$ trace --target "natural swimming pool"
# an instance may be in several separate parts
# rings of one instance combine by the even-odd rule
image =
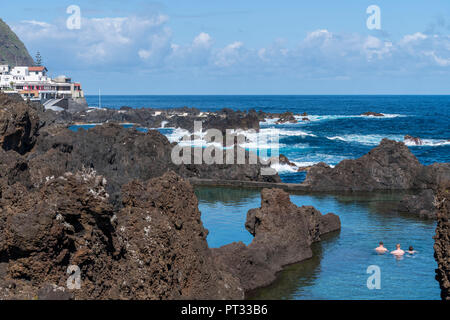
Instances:
[[[340,232],[329,234],[319,243],[313,245],[314,257],[306,261],[286,267],[278,276],[277,281],[268,287],[257,290],[249,295],[249,298],[260,299],[439,299],[439,283],[434,279],[436,266],[433,247],[436,222],[397,213],[395,209],[400,195],[386,193],[382,194],[373,193],[361,195],[291,195],[291,201],[297,205],[312,205],[323,213],[333,212],[340,216],[342,227]],[[210,247],[218,247],[234,241],[242,241],[247,244],[251,242],[252,236],[244,228],[247,211],[260,206],[260,194],[258,190],[249,189],[198,187],[196,191],[204,225],[209,230],[208,241]],[[393,250],[396,243],[400,243],[404,249],[411,245],[419,252],[413,257],[405,256],[401,261],[389,254],[377,255],[373,249],[377,246],[379,241],[383,241],[388,249]],[[372,265],[380,266],[381,275],[381,289],[368,290],[367,285],[368,274],[366,269]]]

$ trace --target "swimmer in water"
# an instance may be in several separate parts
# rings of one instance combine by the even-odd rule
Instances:
[[[413,246],[409,246],[409,250],[406,252],[411,255],[412,255],[418,252],[414,250]]]
[[[403,256],[405,253],[406,252],[399,247],[401,247],[400,244],[397,244],[396,246],[396,250],[395,250],[390,253],[396,256]]]
[[[387,252],[388,250],[389,249],[385,248],[383,242],[379,242],[379,246],[374,250],[378,253],[382,253],[382,254]]]

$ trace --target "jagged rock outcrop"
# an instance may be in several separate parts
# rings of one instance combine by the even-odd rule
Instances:
[[[215,266],[206,241],[207,231],[202,225],[196,199],[192,187],[173,172],[169,172],[160,177],[144,182],[134,181],[123,187],[123,208],[117,212],[108,200],[109,196],[105,189],[106,180],[90,169],[75,174],[67,173],[62,177],[50,178],[41,188],[31,191],[18,184],[7,188],[0,201],[0,299],[207,299],[241,299],[244,295],[237,278]],[[68,266],[77,266],[80,271],[80,289],[74,289],[67,286]]]
[[[414,195],[405,195],[400,202],[398,208],[399,212],[407,213],[419,216],[423,218],[434,219],[436,218],[435,197],[434,190],[429,189],[423,190],[420,194]]]
[[[126,263],[120,263],[117,270],[121,275],[118,291],[119,298],[146,299],[232,299],[243,298],[243,292],[239,285],[239,281],[228,273],[218,270],[213,261],[206,239],[208,231],[203,227],[197,199],[190,184],[184,181],[172,171],[162,177],[153,179],[145,183],[134,181],[123,187],[123,197],[124,208],[117,214],[118,226],[118,238],[123,243],[126,250],[124,257]]]
[[[450,180],[450,164],[446,163],[440,164],[436,163],[432,165],[426,166],[422,165],[403,142],[398,142],[386,139],[383,139],[379,145],[360,158],[353,160],[343,160],[333,168],[324,163],[320,163],[310,168],[303,185],[311,190],[318,191],[356,191],[389,190],[426,189],[432,189],[442,182]]]
[[[57,123],[130,123],[149,128],[159,128],[163,126],[175,128],[181,128],[193,133],[195,121],[202,122],[202,127],[204,131],[208,129],[215,129],[219,130],[225,134],[227,129],[240,129],[245,130],[252,129],[256,131],[260,129],[258,114],[253,110],[247,111],[236,111],[229,109],[224,109],[213,113],[211,112],[203,113],[194,108],[182,108],[166,110],[157,110],[150,108],[138,108],[134,109],[130,107],[118,109],[96,109],[82,110],[78,112],[69,113],[64,111],[60,112],[52,113],[52,122]]]
[[[31,179],[34,184],[40,184],[48,176],[58,176],[67,171],[74,171],[79,170],[83,167],[95,169],[108,180],[108,192],[111,196],[113,202],[120,203],[119,195],[122,186],[134,179],[147,180],[151,178],[160,176],[165,172],[172,170],[187,178],[268,181],[281,181],[277,174],[267,176],[261,174],[262,164],[249,164],[248,160],[243,164],[211,164],[195,164],[193,157],[195,153],[191,148],[191,164],[174,164],[172,157],[172,149],[175,145],[170,143],[164,135],[154,130],[149,130],[147,133],[113,124],[106,124],[87,130],[80,130],[74,132],[65,128],[60,128],[41,130],[39,140],[33,153],[28,156],[28,164],[31,169]],[[233,157],[236,159],[238,152],[236,151]],[[250,154],[246,152],[247,160]]]
[[[279,119],[278,119],[276,123],[278,124],[289,123],[296,123],[298,122],[293,113],[291,112],[286,112],[282,114],[281,114]]]
[[[0,298],[10,298],[31,299],[38,296],[38,290],[50,284],[66,288],[67,280],[67,269],[69,265],[77,265],[83,275],[83,290],[75,294],[82,298],[100,298],[106,291],[107,287],[100,284],[112,277],[113,259],[120,253],[114,239],[113,210],[104,187],[106,182],[104,178],[96,175],[94,171],[85,171],[74,174],[69,173],[57,178],[50,178],[40,189],[28,190],[19,183],[9,187],[4,191],[0,200],[0,267]]]
[[[291,202],[288,193],[279,189],[263,189],[261,193],[261,207],[257,209],[250,209],[247,215],[246,228],[254,237],[253,241],[247,246],[241,242],[231,244],[212,250],[217,264],[224,270],[234,275],[239,279],[243,288],[247,291],[270,284],[275,278],[277,273],[286,265],[302,261],[311,257],[312,253],[310,246],[314,242],[319,241],[322,234],[341,229],[339,217],[331,213],[323,215],[311,206],[298,207]]]
[[[15,97],[11,97],[0,92],[0,145],[4,151],[13,150],[21,154],[23,154],[31,150],[35,144],[39,127],[39,119],[37,115],[37,112],[22,101],[18,101]]]
[[[450,200],[450,184],[446,184],[441,186],[437,194],[436,201],[436,205],[438,212],[437,216],[438,220],[436,230],[435,241],[434,248],[435,252],[434,256],[437,262],[438,266],[436,270],[436,279],[439,283],[441,290],[441,298],[444,300],[450,300]]]
[[[95,169],[108,180],[108,192],[111,196],[113,202],[118,203],[120,191],[122,186],[134,179],[140,179],[145,180],[162,175],[170,169],[176,167],[171,163],[170,153],[172,147],[166,138],[158,132],[152,130],[147,133],[143,133],[133,129],[126,129],[118,125],[111,124],[93,128],[89,130],[81,130],[74,132],[65,128],[56,128],[52,130],[41,131],[39,140],[33,153],[28,155],[31,179],[34,185],[39,185],[49,176],[59,176],[68,171],[77,171],[84,167]]]

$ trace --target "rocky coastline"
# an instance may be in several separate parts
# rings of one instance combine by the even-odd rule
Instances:
[[[292,114],[268,114],[254,111],[242,112],[225,109],[215,113],[205,113],[189,108],[161,111],[124,108],[120,110],[86,110],[74,113],[47,111],[40,105],[0,94],[0,299],[244,299],[247,292],[271,283],[284,266],[312,258],[311,244],[321,239],[321,235],[341,229],[339,217],[333,214],[323,215],[313,207],[297,207],[289,200],[289,194],[279,189],[263,189],[261,193],[261,207],[248,211],[245,227],[254,237],[250,244],[234,243],[215,249],[209,249],[206,239],[208,232],[203,226],[196,197],[189,179],[225,180],[270,183],[282,182],[278,174],[262,175],[261,170],[270,166],[262,162],[238,165],[174,164],[170,157],[175,145],[155,129],[145,132],[125,128],[118,123],[132,123],[151,128],[167,125],[193,131],[194,121],[203,121],[203,129],[214,128],[224,132],[229,128],[258,131],[261,119],[276,118],[287,124],[297,118]],[[437,274],[444,296],[448,297],[448,232],[445,205],[436,205],[435,194],[447,196],[438,188],[450,180],[450,164],[422,165],[404,143],[384,139],[378,146],[359,159],[343,161],[333,168],[323,163],[306,168],[307,176],[301,187],[310,192],[395,190],[416,190],[418,195],[405,196],[398,210],[438,219],[435,250],[439,267]],[[67,289],[67,269],[70,265],[79,267],[83,283],[80,290]],[[70,131],[67,126],[76,122],[105,124],[87,130]],[[280,163],[292,165],[288,158],[283,156]]]
[[[260,176],[261,165],[214,166],[190,165],[175,166],[169,159],[173,145],[157,131],[141,132],[112,123],[87,130],[72,131],[61,125],[48,125],[40,116],[43,111],[37,106],[0,94],[0,299],[244,299],[247,288],[258,286],[258,282],[250,285],[238,274],[228,271],[227,258],[209,248],[206,239],[208,232],[203,226],[192,186],[182,177],[228,178],[234,174],[236,179],[280,181],[278,176]],[[323,216],[312,208],[297,208],[290,203],[289,217],[304,221],[292,231],[298,242],[292,248],[283,234],[288,230],[269,227],[275,218],[285,221],[287,212],[278,213],[279,199],[275,196],[267,198],[266,194],[283,192],[278,190],[264,190],[263,194],[264,204],[261,210],[268,210],[279,217],[257,218],[262,220],[267,231],[258,227],[255,218],[247,225],[256,238],[254,247],[261,246],[259,254],[268,254],[275,251],[285,255],[294,254],[290,259],[274,260],[257,270],[263,274],[271,274],[285,263],[297,262],[309,257],[308,245],[321,239],[319,234],[340,228],[338,217]],[[81,276],[80,289],[67,288],[68,269],[76,265]],[[302,248],[306,254],[295,254],[295,248]],[[262,241],[264,234],[273,239],[269,242]]]

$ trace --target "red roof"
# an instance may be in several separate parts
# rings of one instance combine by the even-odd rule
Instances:
[[[30,67],[27,69],[31,72],[40,72],[46,70],[46,68],[42,66],[32,66],[34,67]]]

